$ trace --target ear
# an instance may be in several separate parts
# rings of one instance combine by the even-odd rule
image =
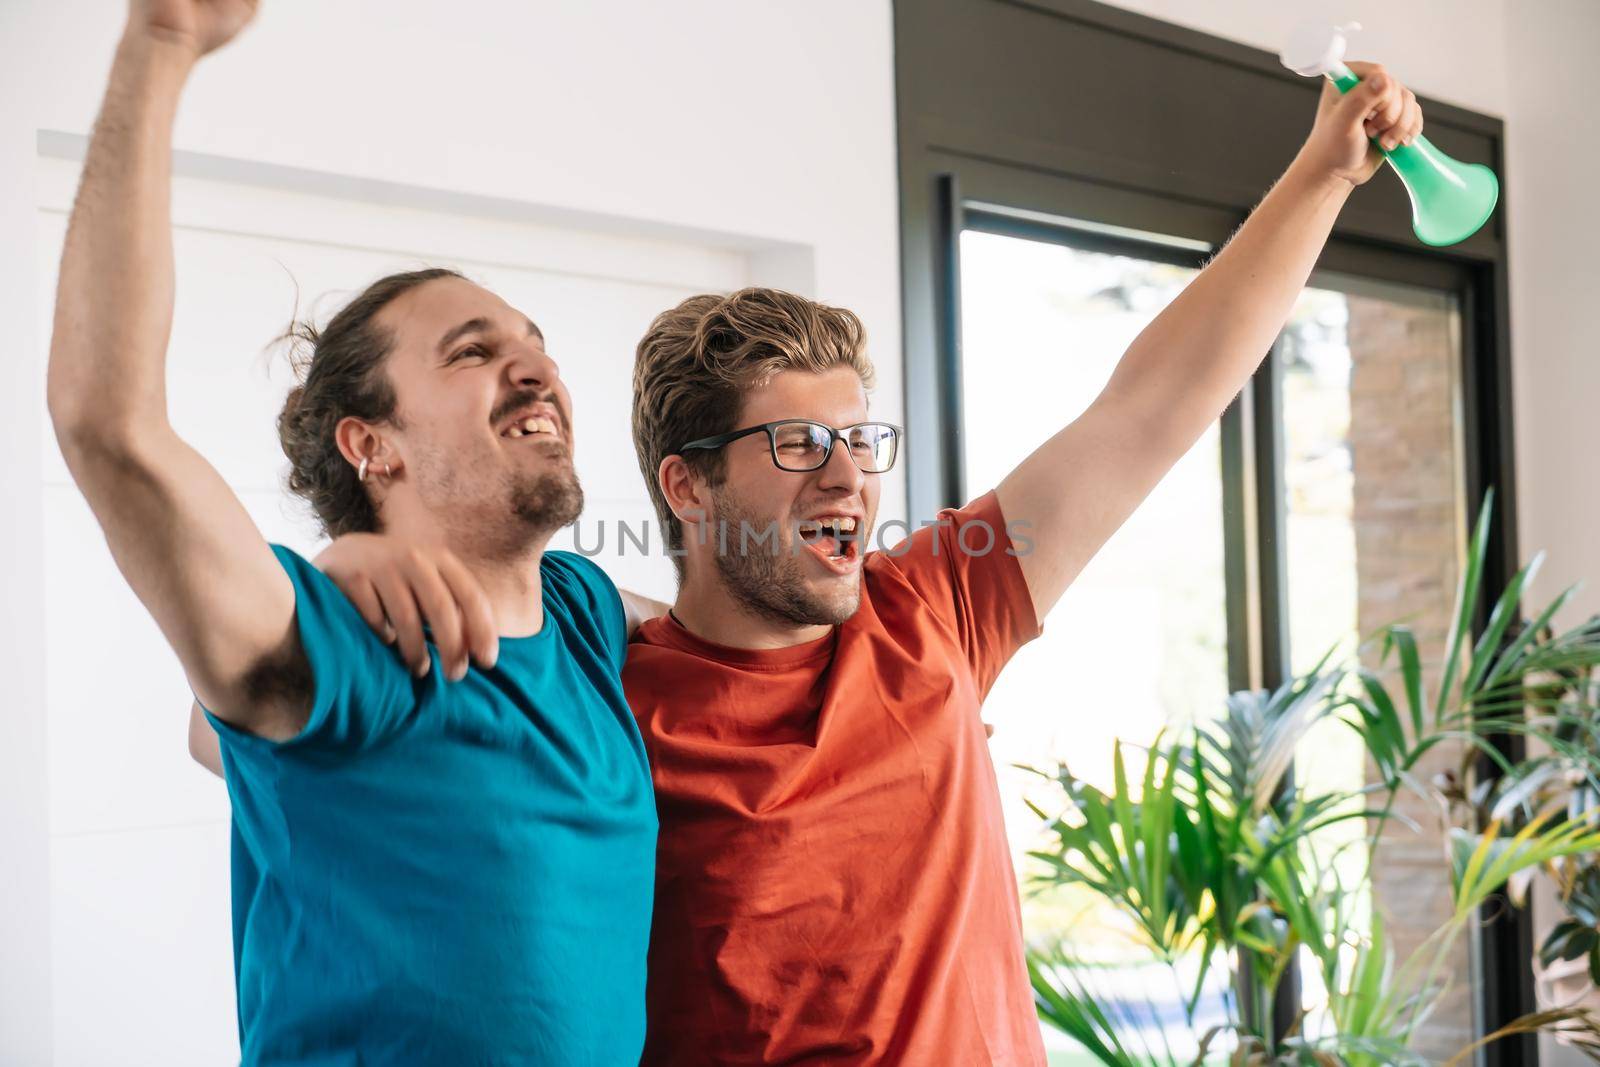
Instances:
[[[403,462],[395,445],[378,428],[352,415],[341,420],[335,429],[335,442],[345,460],[354,468],[359,468],[363,459],[368,461],[369,474],[375,470],[389,476],[399,473],[403,466]]]
[[[711,501],[709,489],[705,481],[689,467],[681,455],[674,454],[664,458],[658,466],[658,484],[672,512],[683,525],[686,545],[692,540],[698,528],[711,521]]]

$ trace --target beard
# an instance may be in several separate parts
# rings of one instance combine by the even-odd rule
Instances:
[[[487,477],[473,475],[482,468],[441,451],[418,450],[412,465],[414,481],[429,510],[463,550],[486,559],[506,559],[518,557],[562,527],[575,522],[583,508],[584,496],[569,454],[550,455],[551,463],[535,470],[504,470]]]
[[[513,481],[510,496],[510,513],[528,535],[547,535],[576,521],[583,509],[584,495],[574,470],[568,465],[536,472]]]
[[[742,606],[754,613],[776,621],[799,626],[840,625],[854,615],[860,603],[860,570],[848,579],[834,578],[827,592],[815,591],[808,585],[800,552],[810,551],[797,546],[793,529],[779,529],[776,540],[758,541],[756,536],[774,526],[771,518],[757,514],[726,488],[712,491],[712,529],[726,533],[726,545],[720,539],[714,557],[719,580]],[[748,542],[742,537],[743,531],[753,531]]]

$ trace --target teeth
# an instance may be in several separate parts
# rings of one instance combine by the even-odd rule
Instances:
[[[556,425],[552,419],[541,416],[528,416],[518,423],[513,424],[506,432],[507,437],[520,437],[540,433],[552,435],[557,435]]]
[[[850,537],[857,531],[858,521],[853,517],[834,516],[819,519],[803,520],[798,523],[798,529],[801,536],[809,541],[819,538],[827,534],[842,542]]]

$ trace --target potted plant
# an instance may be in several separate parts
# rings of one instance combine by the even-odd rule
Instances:
[[[1308,1064],[1374,1067],[1428,1062],[1410,1048],[1417,1029],[1446,986],[1445,954],[1483,904],[1510,883],[1518,890],[1533,870],[1580,871],[1600,849],[1600,824],[1591,815],[1600,787],[1596,694],[1586,681],[1600,658],[1600,621],[1558,634],[1550,628],[1570,589],[1524,626],[1515,625],[1522,593],[1540,561],[1520,571],[1497,597],[1480,637],[1473,641],[1492,502],[1487,497],[1471,539],[1437,684],[1430,689],[1412,631],[1396,623],[1375,634],[1376,667],[1325,658],[1317,667],[1274,692],[1235,693],[1220,718],[1144,747],[1115,744],[1112,789],[1104,792],[1060,766],[1037,772],[1056,788],[1055,809],[1033,808],[1044,822],[1046,844],[1030,853],[1037,866],[1033,890],[1078,886],[1127,922],[1155,966],[1185,989],[1175,1018],[1147,992],[1109,989],[1107,969],[1059,942],[1031,944],[1028,959],[1039,1015],[1106,1064]],[[1453,915],[1405,959],[1395,960],[1379,914],[1367,915],[1372,861],[1401,789],[1421,792],[1447,813]],[[1295,752],[1313,724],[1334,716],[1357,732],[1376,774],[1360,791],[1314,790],[1286,777]],[[1562,928],[1553,954],[1600,957],[1600,875],[1574,875],[1566,895],[1574,922]],[[1280,983],[1295,957],[1305,958],[1326,995],[1316,1012],[1302,1012],[1288,1035],[1274,1035],[1271,1006]],[[1484,1040],[1527,1029],[1595,1033],[1594,1017],[1577,1005],[1529,1016]],[[1415,773],[1423,754],[1450,740],[1465,750],[1462,769],[1430,783]],[[1355,843],[1355,875],[1348,854],[1330,855],[1318,832],[1348,819],[1368,821]],[[1522,734],[1542,756],[1511,765],[1492,741],[1508,733]],[[1478,786],[1468,771],[1479,753],[1501,766],[1500,780]],[[1571,792],[1582,782],[1584,804],[1550,802],[1559,785]]]

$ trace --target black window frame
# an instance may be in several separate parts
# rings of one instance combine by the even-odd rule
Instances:
[[[968,228],[1199,267],[1236,230],[1297,148],[1307,131],[1319,86],[1283,70],[1271,53],[1089,0],[896,0],[894,10],[905,364],[906,462],[909,512],[918,517],[965,502],[971,491],[961,466],[960,233]],[[1501,590],[1518,568],[1505,191],[1491,223],[1467,241],[1444,250],[1425,246],[1412,235],[1403,189],[1383,175],[1353,194],[1316,269],[1448,291],[1460,302],[1464,512],[1470,529],[1488,487],[1496,490],[1484,584]],[[1279,684],[1288,673],[1281,481],[1278,360],[1269,358],[1222,418],[1229,678],[1232,688]],[[1531,915],[1497,896],[1485,906],[1471,949],[1476,959],[1475,1024],[1483,1035],[1534,1009]],[[1430,139],[1457,158],[1488,163],[1504,180],[1502,120],[1423,97]],[[1486,1067],[1538,1063],[1535,1035],[1501,1039],[1476,1053]],[[1281,1034],[1298,1012],[1298,992],[1286,982],[1275,1013]],[[1206,137],[1234,137],[1236,128],[1217,129],[1219,114],[1249,125],[1250,138],[1214,148]],[[1507,758],[1522,759],[1520,738],[1497,741]]]

